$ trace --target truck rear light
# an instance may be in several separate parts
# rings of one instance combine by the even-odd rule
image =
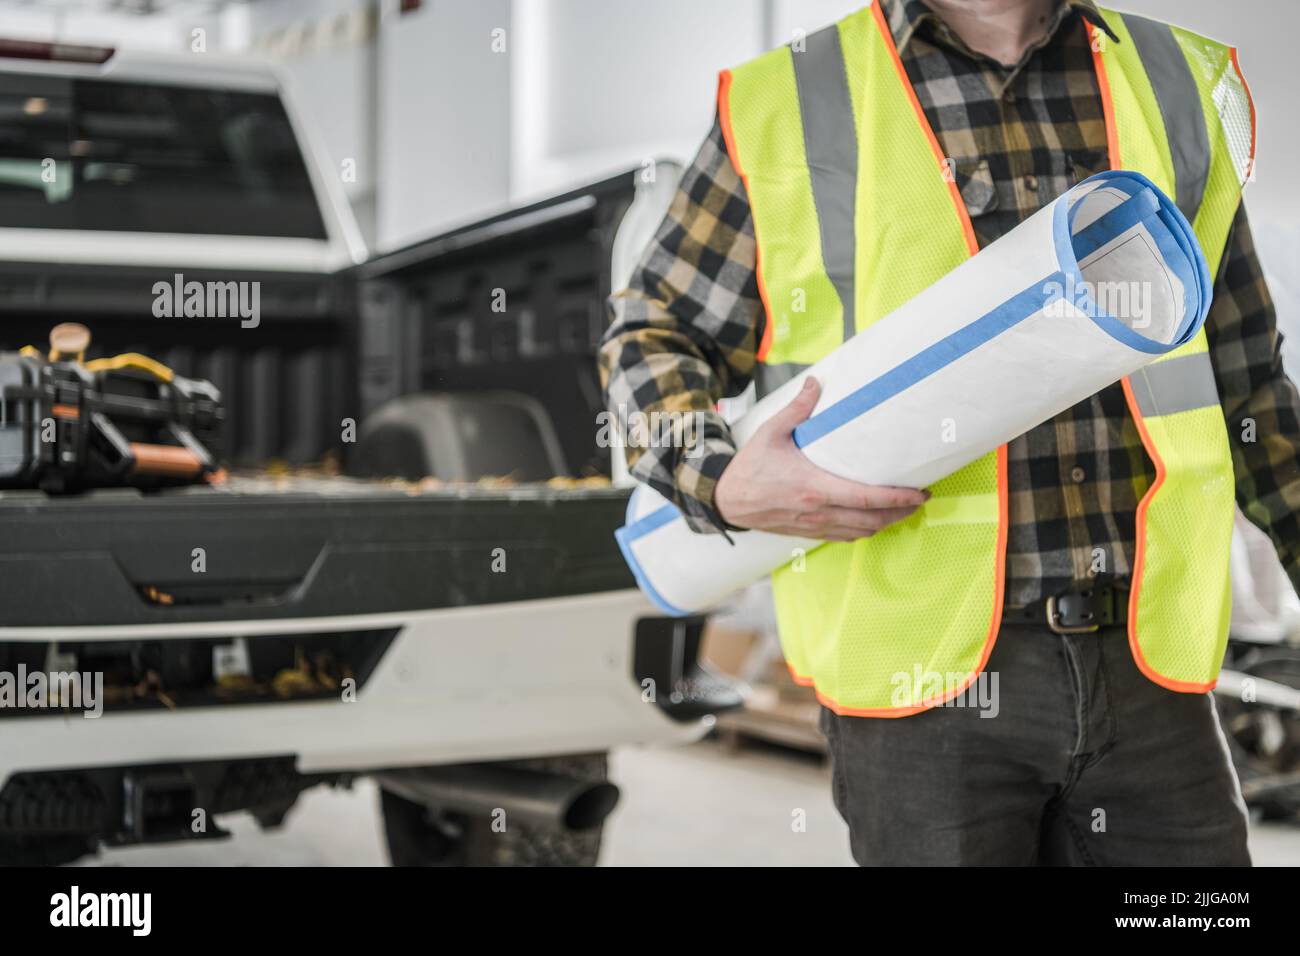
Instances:
[[[115,53],[115,48],[101,46],[57,43],[0,38],[0,58],[8,58],[101,64],[110,59]]]

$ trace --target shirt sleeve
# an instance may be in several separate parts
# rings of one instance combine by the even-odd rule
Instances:
[[[631,474],[677,504],[691,528],[702,533],[727,529],[713,504],[715,484],[736,450],[728,427],[716,409],[718,399],[741,394],[752,379],[764,318],[757,283],[754,229],[745,188],[726,151],[720,124],[716,122],[682,179],[667,214],[637,267],[627,288],[609,297],[611,320],[600,349],[599,364],[606,404],[614,421],[620,424]]]
[[[1223,409],[1234,466],[1237,503],[1248,519],[1268,534],[1291,581],[1300,589],[1300,397],[1282,365],[1280,349],[1282,337],[1277,328],[1275,311],[1254,246],[1244,206],[1240,208],[1232,226],[1206,324],[1210,352]]]

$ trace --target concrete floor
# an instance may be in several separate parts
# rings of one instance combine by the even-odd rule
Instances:
[[[678,749],[627,748],[613,754],[610,774],[623,790],[623,799],[607,825],[601,863],[609,866],[814,865],[851,865],[846,830],[830,802],[828,773],[818,761],[780,750],[748,749],[733,754],[708,741]],[[386,865],[386,859],[373,784],[364,781],[349,792],[319,789],[305,795],[280,832],[262,833],[247,816],[236,815],[219,820],[235,837],[221,842],[119,849],[105,852],[90,865],[345,866]],[[1300,826],[1262,825],[1252,827],[1251,849],[1257,865],[1300,865]],[[806,823],[802,833],[791,827],[796,814]]]

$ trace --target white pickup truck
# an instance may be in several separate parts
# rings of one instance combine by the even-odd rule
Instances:
[[[226,481],[155,491],[121,488],[58,494],[19,486],[0,493],[0,863],[60,863],[112,845],[225,836],[215,817],[240,810],[278,826],[303,789],[376,776],[395,864],[595,863],[601,824],[618,796],[605,774],[605,753],[617,744],[691,741],[708,729],[713,711],[739,704],[738,689],[696,662],[702,620],[660,618],[634,587],[612,537],[626,506],[626,490],[607,485],[611,452],[596,440],[601,398],[593,364],[615,257],[646,241],[673,177],[638,188],[632,172],[369,259],[335,174],[270,68],[254,63],[136,55],[108,49],[0,41],[0,369],[25,345],[41,347],[55,323],[82,322],[94,336],[86,358],[138,352],[222,392]],[[257,314],[194,317],[158,308],[158,287],[187,282],[244,283],[257,290]],[[68,673],[103,679],[93,718],[55,694],[36,707],[12,689]],[[0,448],[23,449],[23,410],[0,370]]]

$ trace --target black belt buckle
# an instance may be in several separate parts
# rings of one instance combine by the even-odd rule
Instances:
[[[1091,590],[1084,592],[1069,592],[1048,597],[1046,604],[1046,618],[1049,629],[1058,634],[1076,634],[1097,632],[1101,625],[1092,599],[1095,592]]]

